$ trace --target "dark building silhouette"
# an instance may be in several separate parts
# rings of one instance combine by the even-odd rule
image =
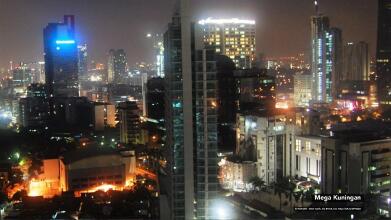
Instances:
[[[391,0],[378,0],[378,22],[377,45],[377,59],[376,66],[377,64],[378,86],[378,93],[379,103],[383,110],[390,112],[391,108]]]
[[[127,65],[126,52],[122,49],[120,49],[116,50],[112,49],[109,51],[108,66],[108,75],[107,77],[108,83],[114,82],[115,83],[124,83],[126,79],[127,75],[126,69]]]
[[[45,74],[49,97],[74,97],[79,95],[78,74],[78,60],[77,45],[75,40],[74,15],[64,15],[64,23],[49,23],[44,30],[44,47],[45,69]]]
[[[155,78],[152,78],[147,81],[147,91],[146,98],[147,106],[146,104],[147,110],[147,117],[150,118],[160,121],[164,120],[165,111],[164,104],[165,93],[164,92],[164,79],[159,77]]]
[[[220,149],[227,150],[234,150],[236,141],[235,136],[235,132],[234,127],[236,120],[236,114],[238,107],[238,100],[237,85],[236,80],[234,77],[235,64],[229,57],[222,55],[217,55],[216,58],[217,75],[218,89],[218,133],[218,145]]]
[[[236,78],[238,89],[239,108],[241,111],[262,110],[266,109],[271,110],[275,108],[276,100],[276,88],[275,77],[267,75],[267,69],[249,69],[247,70],[238,70],[234,72],[234,77]]]

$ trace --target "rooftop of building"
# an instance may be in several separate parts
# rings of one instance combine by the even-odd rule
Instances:
[[[255,20],[246,20],[235,18],[224,19],[206,18],[208,19],[204,19],[197,22],[202,25],[209,24],[253,24],[251,25],[255,24]]]
[[[292,112],[288,109],[279,109],[275,108],[271,109],[270,108],[266,108],[264,109],[260,109],[244,110],[240,110],[239,113],[244,116],[250,116],[265,117],[284,116],[289,114]]]
[[[322,136],[316,135],[298,135],[295,137],[307,138],[308,139],[312,139],[321,140],[322,138]]]
[[[83,159],[100,156],[117,155],[121,155],[122,150],[106,147],[88,147],[86,148],[78,149],[65,153],[62,158],[65,164],[69,164]]]
[[[343,140],[344,143],[352,143],[363,142],[378,141],[391,138],[391,124],[389,123],[377,120],[366,120],[368,121],[357,122],[341,123],[333,126],[331,130],[333,135],[328,138]]]

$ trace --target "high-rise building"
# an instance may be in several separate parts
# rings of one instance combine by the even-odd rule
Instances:
[[[108,78],[107,76],[108,83],[114,82],[115,83],[123,83],[126,78],[127,74],[127,62],[125,50],[121,49],[116,50],[112,49],[109,51],[108,64]]]
[[[188,11],[189,1],[181,1],[181,10],[176,11],[164,36],[165,60],[166,100],[166,144],[169,149],[168,162],[170,168],[168,171],[169,177],[167,193],[171,212],[170,219],[213,219],[213,210],[215,210],[213,202],[217,195],[217,103],[216,63],[214,49],[205,49],[200,28],[191,23]]]
[[[235,124],[236,120],[236,115],[238,108],[238,97],[237,80],[234,76],[234,71],[236,68],[234,62],[228,57],[224,55],[217,55],[216,59],[218,90],[218,99],[217,99],[219,108],[218,109],[218,146],[220,150],[227,150],[231,151],[235,148],[235,144],[236,134],[233,128]]]
[[[74,97],[79,95],[78,70],[78,60],[77,45],[75,39],[75,32],[74,15],[64,15],[64,23],[49,23],[44,30],[44,46],[45,68],[46,83],[48,87],[48,93],[50,97]]]
[[[117,108],[118,110],[118,123],[120,131],[120,142],[126,144],[139,144],[140,142],[141,135],[140,130],[140,111],[138,107],[136,102],[130,101],[125,101],[127,102],[123,102],[119,103]]]
[[[383,109],[391,109],[391,0],[378,0],[378,22],[377,45],[377,65],[376,63],[377,70],[376,70],[378,77],[378,93],[379,103]]]
[[[164,120],[165,111],[164,108],[164,100],[165,96],[164,79],[159,77],[155,77],[157,78],[152,78],[147,81],[146,88],[146,114],[148,118],[156,119],[156,120],[160,121]]]
[[[342,70],[342,38],[341,30],[336,28],[329,28],[329,18],[318,13],[318,2],[315,0],[316,15],[311,17],[311,29],[312,71],[313,76],[312,97],[313,102],[330,103],[336,95],[337,83]]]
[[[85,45],[79,45],[77,46],[78,52],[78,70],[79,76],[83,76],[87,74],[88,72],[88,64],[87,55],[88,57],[87,48],[87,44],[83,44]]]
[[[311,100],[311,93],[312,79],[312,75],[308,72],[310,71],[302,70],[304,71],[297,72],[294,76],[294,101],[295,107],[308,107]]]
[[[237,68],[243,69],[247,69],[252,68],[255,64],[255,20],[242,20],[234,18],[230,19],[217,19],[209,18],[204,20],[200,20],[198,23],[202,26],[204,37],[204,41],[205,45],[209,46],[213,46],[218,54],[226,55],[233,60]]]
[[[348,43],[344,46],[343,55],[343,71],[341,80],[356,81],[369,80],[369,58],[368,43],[362,41],[357,43]]]
[[[151,33],[147,34],[147,38],[151,38],[153,42],[154,54],[156,60],[155,61],[156,75],[163,78],[164,76],[164,52],[163,35],[161,34],[149,34]]]
[[[12,83],[13,93],[16,97],[25,96],[27,91],[27,87],[33,82],[33,71],[24,64],[22,62],[19,67],[13,69],[12,72]]]

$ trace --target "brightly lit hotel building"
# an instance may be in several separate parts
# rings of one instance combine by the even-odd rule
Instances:
[[[205,44],[210,45],[215,47],[216,52],[227,56],[231,58],[234,62],[237,68],[244,69],[252,68],[255,60],[255,20],[242,20],[234,18],[232,19],[216,19],[208,18],[198,22],[201,26],[204,32],[204,40]]]

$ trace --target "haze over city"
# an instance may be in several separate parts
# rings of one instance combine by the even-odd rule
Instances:
[[[340,219],[390,219],[391,210],[391,0],[0,0],[0,219],[145,219],[178,220]]]
[[[89,45],[90,60],[98,62],[105,62],[108,49],[113,48],[124,48],[128,53],[128,61],[130,65],[139,62],[151,62],[153,58],[151,43],[144,37],[148,33],[158,33],[163,32],[175,6],[175,0],[117,0],[112,4],[107,0],[0,0],[0,67],[7,68],[10,60],[17,61],[32,62],[43,59],[42,42],[42,29],[48,21],[56,22],[61,14],[74,14],[77,22],[76,28],[78,41]],[[308,54],[310,47],[309,41],[310,35],[309,17],[314,14],[314,8],[311,0],[198,0],[193,2],[193,19],[197,20],[209,17],[223,17],[227,18],[236,17],[244,19],[254,19],[257,23],[257,53],[262,53],[266,56],[273,57],[294,56],[300,53]],[[370,44],[370,52],[372,59],[375,54],[377,6],[376,1],[362,0],[326,0],[320,2],[321,7],[320,11],[330,17],[332,25],[343,29],[345,41],[357,41],[364,40]]]

